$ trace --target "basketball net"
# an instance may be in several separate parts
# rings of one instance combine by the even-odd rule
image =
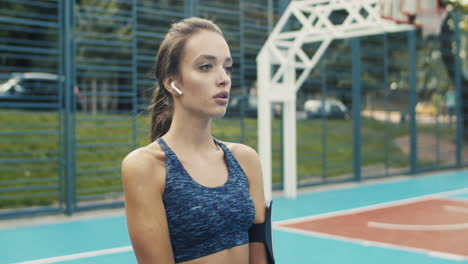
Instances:
[[[438,35],[440,32],[442,23],[446,15],[446,10],[440,6],[440,0],[380,0],[380,12],[382,18],[393,21],[397,23],[412,24],[417,27],[422,28],[423,36]]]

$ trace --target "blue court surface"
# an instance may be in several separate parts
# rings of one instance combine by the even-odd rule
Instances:
[[[317,235],[298,232],[291,232],[278,226],[283,222],[326,214],[336,214],[337,212],[401,202],[401,201],[436,197],[464,202],[468,203],[468,171],[457,171],[430,175],[393,179],[387,181],[349,185],[317,191],[302,193],[295,199],[276,197],[274,201],[273,221],[275,226],[274,233],[274,247],[277,264],[321,264],[354,263],[358,264],[413,263],[435,264],[468,263],[468,256],[438,253],[395,246],[389,246],[371,242],[365,243],[351,239],[338,239],[332,236]],[[124,215],[119,216],[71,221],[49,224],[0,229],[0,264],[20,264],[59,263],[76,264],[137,263],[132,251],[128,235]]]

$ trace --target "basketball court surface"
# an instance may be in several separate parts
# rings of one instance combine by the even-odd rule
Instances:
[[[314,191],[302,193],[295,199],[274,197],[273,219],[274,223],[274,247],[277,263],[282,264],[299,264],[318,263],[322,264],[351,263],[367,264],[374,263],[421,263],[427,264],[440,263],[468,263],[468,171],[458,171],[430,175],[393,179],[384,182],[356,184],[334,187],[327,187]],[[117,216],[17,227],[6,227],[0,221],[0,264],[18,264],[61,263],[74,264],[137,263],[132,251],[123,214]]]

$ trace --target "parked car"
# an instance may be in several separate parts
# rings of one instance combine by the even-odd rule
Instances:
[[[322,101],[321,99],[313,99],[307,100],[304,104],[304,108],[306,115],[308,119],[313,119],[322,118],[322,116],[326,118],[335,119],[350,119],[350,114],[348,109],[341,101],[334,99],[327,99]]]
[[[36,72],[28,72],[26,73],[13,73],[9,79],[0,85],[0,108],[7,108],[42,109],[52,109],[63,108],[65,103],[64,100],[59,101],[59,90],[64,78],[56,74]],[[80,98],[78,89],[76,86],[73,90],[76,100]],[[77,101],[78,109],[80,105],[79,101]],[[57,104],[61,102],[61,106]]]

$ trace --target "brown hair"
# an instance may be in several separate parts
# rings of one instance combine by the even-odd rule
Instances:
[[[177,76],[180,74],[180,63],[182,56],[182,52],[186,42],[191,36],[203,30],[212,31],[218,33],[222,36],[222,31],[212,21],[200,18],[192,17],[183,20],[172,25],[161,44],[157,56],[155,67],[155,76],[157,80],[157,84],[154,91],[150,108],[152,116],[151,123],[151,140],[153,141],[167,133],[172,123],[173,110],[173,97],[164,87],[163,81],[168,77]]]

